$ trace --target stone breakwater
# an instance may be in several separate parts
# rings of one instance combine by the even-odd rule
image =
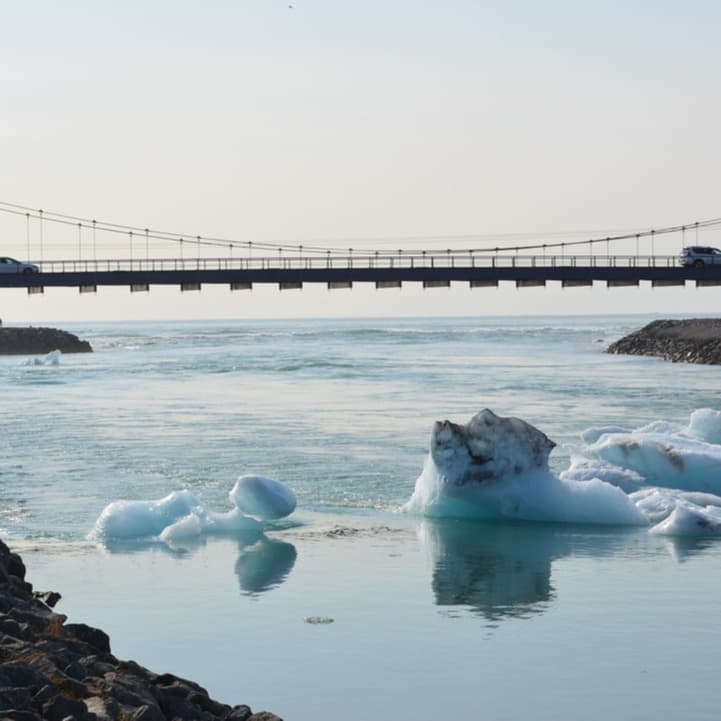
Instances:
[[[721,319],[702,318],[702,319],[670,320],[658,320],[631,334],[611,344],[607,349],[608,353],[657,356],[673,362],[683,362],[703,364],[721,364]]]
[[[120,661],[112,655],[108,636],[101,630],[79,623],[66,623],[66,616],[52,611],[61,595],[53,592],[37,593],[25,579],[26,570],[23,561],[0,540],[0,718],[4,721],[162,721],[282,721],[270,712],[253,713],[246,705],[229,706],[211,699],[203,688],[193,682],[168,674],[156,674],[131,661]]]
[[[68,332],[52,328],[38,327],[11,327],[7,328],[0,328],[0,355],[46,354],[53,351],[58,350],[62,353],[71,353],[92,352],[92,348],[89,342],[81,340],[75,335]]]

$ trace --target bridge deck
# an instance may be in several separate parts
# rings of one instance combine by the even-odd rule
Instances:
[[[327,284],[420,282],[428,284],[458,282],[489,284],[505,281],[540,285],[548,281],[579,285],[599,281],[620,285],[648,281],[671,284],[692,281],[711,284],[721,280],[721,265],[702,267],[680,267],[674,257],[540,257],[502,256],[461,258],[441,256],[344,258],[273,258],[64,261],[47,261],[41,265],[41,272],[28,274],[0,273],[0,287],[11,288],[168,285],[225,284],[229,285],[322,283]]]

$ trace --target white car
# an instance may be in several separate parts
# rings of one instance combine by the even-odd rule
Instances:
[[[39,268],[36,264],[21,262],[9,257],[0,257],[0,273],[24,273],[26,274],[39,272]]]
[[[683,249],[678,262],[683,266],[688,266],[701,267],[708,265],[721,264],[721,250],[712,247],[700,246],[691,246]]]

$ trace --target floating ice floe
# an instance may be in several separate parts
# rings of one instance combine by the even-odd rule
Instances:
[[[34,356],[25,360],[24,365],[29,366],[58,366],[60,362],[61,350],[53,350],[43,356]]]
[[[595,471],[603,478],[628,490],[648,485],[721,494],[721,413],[710,409],[701,409],[693,412],[688,426],[681,426],[663,421],[658,421],[634,430],[588,429],[582,437],[588,445],[581,451],[582,459],[576,459],[564,477],[579,478]]]
[[[499,417],[486,408],[464,425],[444,421],[435,423],[431,436],[430,452],[405,509],[431,516],[604,524],[653,525],[653,533],[672,535],[721,535],[721,471],[721,413],[708,409],[695,411],[687,427],[659,421],[634,431],[615,426],[588,430],[582,435],[587,445],[573,460],[569,468],[557,476],[548,469],[548,457],[555,444],[538,429],[520,419]]]
[[[289,487],[278,481],[260,476],[240,476],[229,495],[234,506],[229,512],[220,513],[207,510],[189,490],[176,491],[161,499],[152,501],[138,501],[122,500],[111,503],[102,511],[89,535],[91,539],[102,542],[113,540],[157,537],[170,545],[209,534],[224,534],[242,531],[262,531],[264,527],[263,520],[276,519],[289,515],[295,508],[295,495]]]
[[[632,493],[630,497],[653,525],[651,532],[659,535],[692,536],[721,535],[721,497],[712,494],[650,487]]]

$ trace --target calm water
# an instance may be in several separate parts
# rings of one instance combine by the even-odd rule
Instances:
[[[650,321],[649,317],[612,317],[109,324],[63,325],[91,342],[96,352],[38,365],[23,357],[2,357],[4,454],[0,460],[0,534],[24,554],[34,586],[64,593],[58,611],[108,630],[115,655],[196,679],[220,700],[273,710],[291,721],[381,718],[597,719],[716,718],[721,696],[715,677],[721,659],[719,542],[663,539],[640,529],[428,521],[398,513],[421,470],[433,420],[448,418],[463,423],[484,406],[532,422],[559,444],[551,456],[553,470],[563,470],[586,427],[617,424],[635,426],[658,419],[684,422],[695,408],[720,408],[721,369],[603,354],[606,343]],[[264,538],[210,537],[181,549],[151,541],[97,548],[84,539],[104,505],[119,499],[157,499],[185,487],[211,510],[228,510],[228,490],[242,473],[260,473],[287,483],[298,493],[298,511],[270,527]],[[305,623],[313,615],[333,623]]]

